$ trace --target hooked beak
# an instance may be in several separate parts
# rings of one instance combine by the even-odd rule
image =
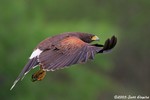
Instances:
[[[97,37],[96,35],[92,37],[91,40],[96,41],[98,41],[99,40],[98,35]]]

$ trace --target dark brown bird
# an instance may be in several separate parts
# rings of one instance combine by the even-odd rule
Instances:
[[[38,81],[42,80],[45,76],[46,75],[46,71],[55,71],[55,70],[64,68],[71,65],[80,63],[87,62],[89,58],[90,59],[94,59],[94,55],[99,53],[103,53],[109,51],[115,46],[117,42],[117,38],[114,36],[110,37],[112,38],[106,40],[104,45],[98,44],[89,44],[93,41],[99,40],[100,39],[96,36],[92,34],[87,33],[75,32],[68,32],[66,33],[65,33],[51,37],[48,38],[43,41],[37,45],[30,57],[28,62],[25,66],[22,71],[14,82],[10,90],[12,90],[16,83],[26,75],[29,71],[37,66],[40,66],[40,70],[32,75],[32,81]]]

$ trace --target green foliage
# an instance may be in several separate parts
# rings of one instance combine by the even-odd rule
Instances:
[[[99,100],[100,97],[103,100],[109,100],[108,97],[103,97],[102,95],[105,91],[112,94],[115,93],[116,88],[122,87],[110,76],[110,74],[118,64],[122,57],[119,49],[124,50],[119,44],[112,53],[101,55],[96,55],[95,60],[86,64],[82,64],[74,65],[68,69],[59,70],[54,72],[48,72],[46,77],[43,81],[34,83],[30,80],[32,75],[38,68],[33,70],[28,74],[26,76],[22,82],[21,80],[11,92],[9,90],[13,82],[22,69],[26,63],[32,51],[37,44],[41,41],[47,37],[55,35],[59,33],[75,31],[92,33],[100,37],[100,43],[104,43],[105,40],[113,35],[115,35],[119,38],[119,42],[124,39],[126,35],[121,34],[121,32],[127,34],[127,37],[134,36],[130,33],[136,33],[136,27],[138,31],[142,25],[146,26],[148,15],[145,19],[144,13],[148,11],[149,5],[150,4],[149,0],[128,0],[112,1],[108,2],[104,0],[73,0],[75,1],[63,0],[60,1],[56,0],[1,0],[0,3],[0,84],[1,89],[0,94],[0,98],[4,100],[70,100]],[[130,31],[130,27],[134,29]],[[113,99],[113,95],[109,98]],[[144,48],[146,49],[148,43]],[[117,56],[119,59],[118,61]]]

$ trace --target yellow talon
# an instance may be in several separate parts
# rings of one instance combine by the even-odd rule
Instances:
[[[42,69],[40,69],[40,70],[33,74],[32,77],[32,82],[38,81],[42,81],[40,80],[44,79],[45,75],[46,75],[46,71],[45,71]]]

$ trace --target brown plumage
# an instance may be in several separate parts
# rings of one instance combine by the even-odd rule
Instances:
[[[117,42],[117,38],[114,36],[113,35],[111,39],[107,39],[104,45],[98,44],[90,44],[91,42],[99,39],[98,37],[92,34],[87,33],[75,32],[67,32],[69,33],[65,33],[51,37],[48,38],[41,42],[34,50],[30,57],[28,62],[25,66],[20,74],[15,81],[12,87],[10,88],[12,89],[18,81],[22,78],[32,69],[39,65],[40,66],[40,70],[32,75],[32,81],[42,80],[46,74],[46,71],[53,71],[59,69],[61,69],[65,67],[70,66],[74,64],[87,62],[89,58],[90,59],[94,59],[94,55],[98,53],[103,53],[109,51],[115,46]]]

